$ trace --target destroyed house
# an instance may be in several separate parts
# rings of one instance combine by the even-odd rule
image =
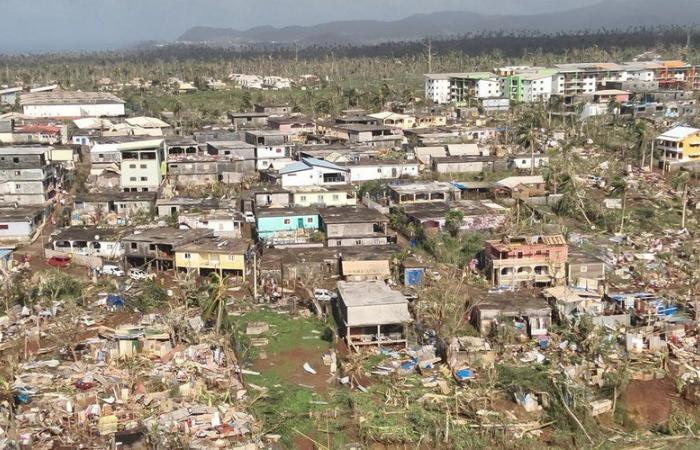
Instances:
[[[157,192],[103,192],[99,193],[76,194],[71,219],[71,225],[96,225],[104,221],[111,225],[128,225],[130,220],[135,216],[140,215],[151,216],[157,196]]]
[[[504,226],[508,217],[509,210],[491,201],[476,201],[462,200],[450,204],[441,202],[410,204],[400,208],[401,212],[412,222],[423,227],[427,233],[433,233],[445,230],[448,213],[453,210],[460,211],[463,215],[460,231],[467,232],[481,230],[495,230]]]
[[[208,236],[212,235],[211,230],[198,229],[194,230],[184,230],[165,227],[154,228],[135,231],[131,234],[124,237],[122,241],[124,246],[126,262],[132,267],[153,267],[159,270],[167,270],[175,268],[175,248]]]
[[[551,325],[551,308],[544,298],[523,293],[505,292],[487,293],[482,294],[472,310],[471,319],[472,323],[480,332],[481,336],[486,337],[497,331],[498,326],[510,327],[516,336],[524,336],[529,337],[546,336]]]
[[[405,347],[407,343],[405,325],[412,321],[408,306],[408,301],[404,295],[391,289],[382,281],[349,282],[339,281],[337,286],[338,296],[336,303],[336,313],[340,336],[342,336],[351,350],[357,350],[364,346],[389,347]]]
[[[238,128],[262,128],[267,126],[267,122],[270,115],[269,113],[261,112],[229,112],[228,116],[234,126]]]
[[[567,270],[567,280],[569,285],[580,288],[597,290],[601,287],[606,278],[606,266],[605,262],[598,258],[591,256],[580,251],[570,249],[568,257]]]
[[[484,253],[484,266],[488,277],[495,286],[505,286],[514,287],[526,285],[551,285],[563,283],[566,276],[566,265],[568,257],[568,246],[563,235],[557,234],[555,235],[541,235],[513,237],[496,240],[486,241]]]
[[[444,202],[450,202],[459,197],[460,191],[450,183],[444,182],[416,182],[412,183],[392,183],[388,185],[389,195],[390,201],[392,205],[399,205],[417,203]]]
[[[321,230],[325,233],[328,247],[340,247],[360,245],[383,245],[396,238],[388,235],[388,218],[375,210],[363,207],[333,207],[319,209]]]
[[[641,323],[650,323],[659,320],[665,320],[675,315],[678,311],[678,307],[673,303],[667,299],[653,293],[645,292],[638,292],[636,293],[614,293],[606,295],[608,300],[612,301],[618,311],[625,313],[629,313]]]
[[[505,167],[505,161],[493,156],[477,156],[465,155],[463,156],[431,157],[431,162],[433,171],[439,173],[480,173],[498,170]]]

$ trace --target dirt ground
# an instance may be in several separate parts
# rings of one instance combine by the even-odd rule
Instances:
[[[631,381],[622,397],[623,404],[624,404],[627,418],[634,426],[642,428],[647,428],[662,424],[668,420],[673,408],[673,403],[682,403],[682,399],[677,393],[673,384],[670,379],[666,379],[647,381]]]

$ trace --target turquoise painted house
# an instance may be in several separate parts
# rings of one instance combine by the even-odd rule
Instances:
[[[257,234],[259,239],[271,244],[287,244],[304,243],[308,242],[313,232],[319,230],[319,211],[315,208],[273,208],[269,209],[258,209],[256,212],[256,226]]]

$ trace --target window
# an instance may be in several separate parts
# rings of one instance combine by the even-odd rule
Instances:
[[[134,164],[130,164],[129,167],[131,169],[135,169],[136,167],[136,165]]]
[[[284,224],[287,225],[291,224],[291,219],[287,218],[288,219],[284,219]]]
[[[15,175],[18,176],[20,176],[21,175],[21,171],[15,171]]]
[[[135,177],[130,177],[130,181],[133,182],[137,181],[137,178]]]
[[[13,157],[13,162],[15,163],[19,163],[19,157]]]
[[[313,223],[313,219],[314,218],[310,217],[306,219],[306,222],[309,223]]]
[[[382,171],[381,167],[378,167],[377,170],[378,173],[381,173]]]
[[[356,240],[355,243],[357,245],[361,245],[362,243],[362,241],[360,240]]]
[[[580,272],[582,273],[586,273],[587,271],[587,266],[584,265],[580,267]]]
[[[191,254],[189,253],[184,253],[184,259],[189,259],[187,260],[191,259]]]
[[[148,180],[148,178],[146,177],[140,177],[140,181],[143,182],[149,181]]]
[[[300,201],[306,201],[306,196],[302,195],[301,197],[300,195]]]
[[[339,195],[335,194],[332,196],[333,201],[334,200],[338,200],[339,199]]]
[[[337,242],[336,240],[336,246],[340,246],[342,245],[342,241],[338,240]]]
[[[138,244],[134,242],[132,243],[131,244],[131,248],[132,250],[136,250],[138,248]]]
[[[145,164],[140,164],[140,168],[142,169],[146,169],[147,167],[147,165]]]
[[[0,224],[0,230],[7,230],[9,229],[9,225],[7,224]]]
[[[16,190],[20,190],[21,189],[21,185],[20,184],[16,184],[15,187]]]
[[[156,249],[156,245],[154,244],[149,244],[149,250],[154,251]]]

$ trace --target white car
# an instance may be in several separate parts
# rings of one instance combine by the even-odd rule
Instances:
[[[255,221],[255,215],[250,211],[246,211],[243,215],[245,222],[250,223],[254,223]]]
[[[144,280],[148,279],[151,280],[156,276],[153,274],[149,274],[140,269],[137,269],[133,268],[129,270],[129,277],[134,280]]]
[[[314,296],[317,300],[322,301],[331,301],[331,300],[336,298],[337,296],[336,294],[328,290],[324,289],[315,289],[314,292]]]
[[[114,276],[121,277],[125,275],[124,271],[122,269],[115,265],[103,265],[100,272],[104,275],[109,275]]]

